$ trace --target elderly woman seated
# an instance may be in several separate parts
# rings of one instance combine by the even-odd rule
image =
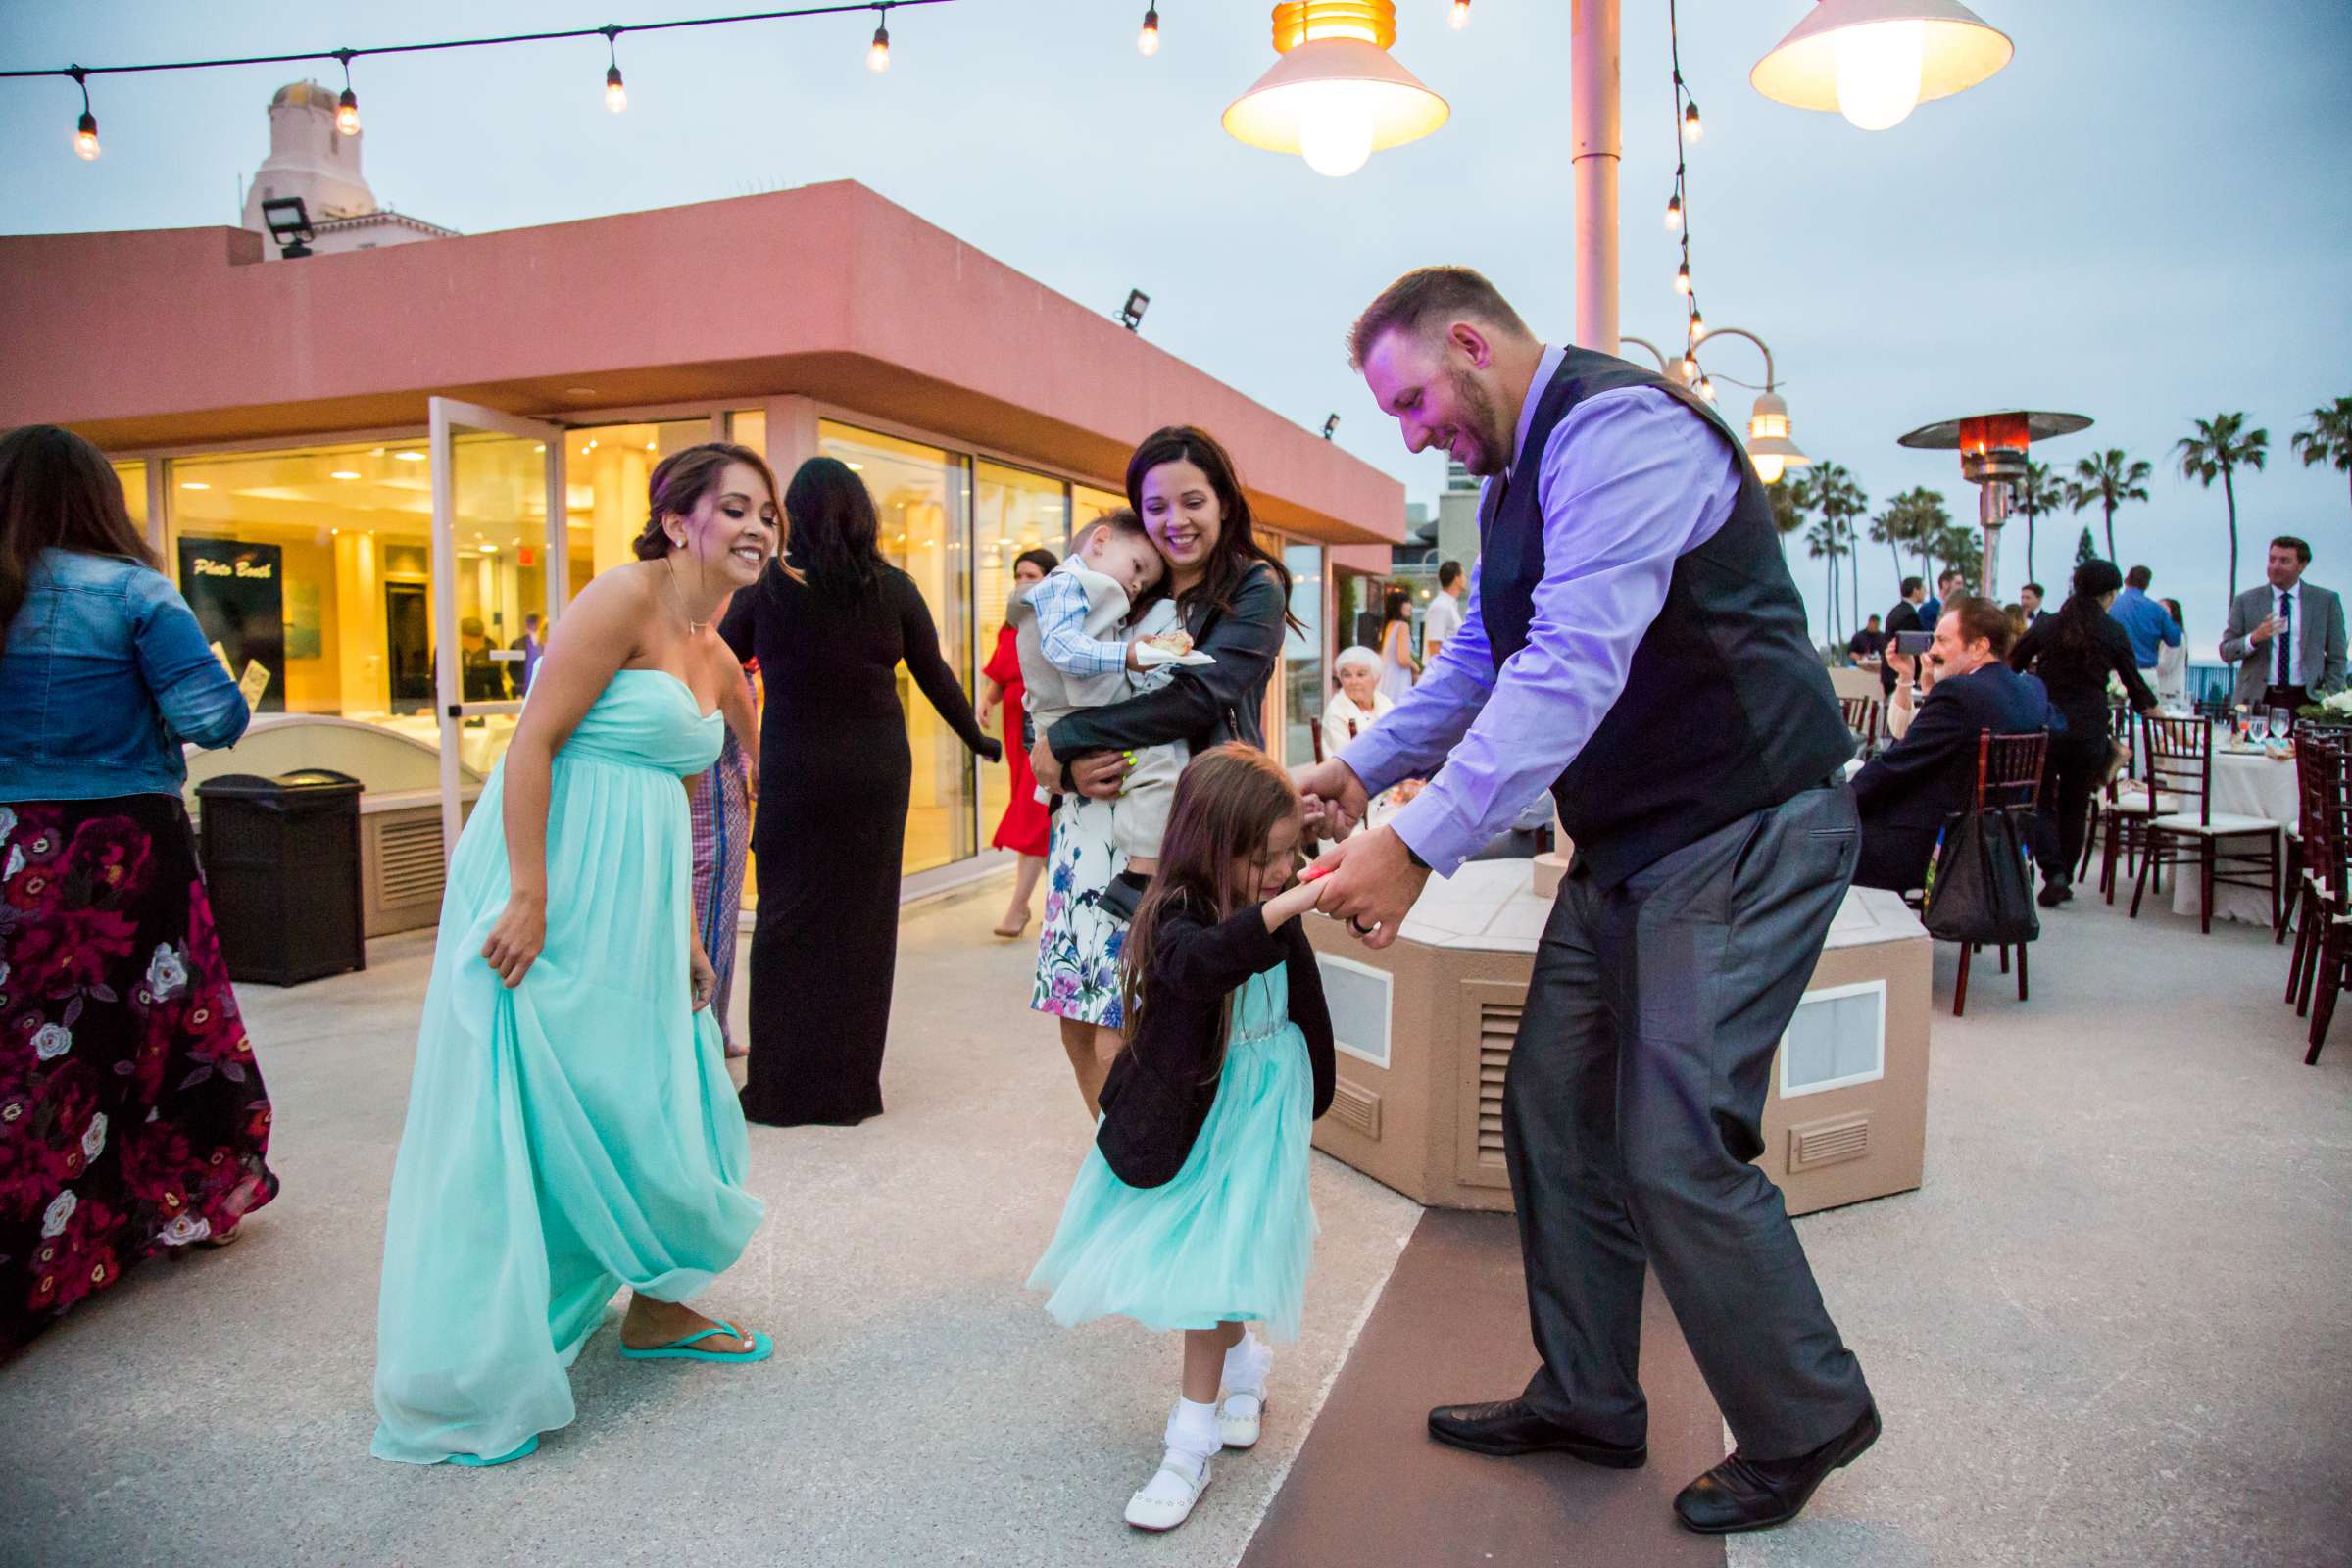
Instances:
[[[1381,670],[1379,656],[1371,649],[1357,644],[1341,652],[1333,662],[1340,690],[1331,697],[1323,718],[1323,744],[1327,754],[1336,755],[1354,737],[1387,715],[1394,708],[1394,699],[1379,690]]]

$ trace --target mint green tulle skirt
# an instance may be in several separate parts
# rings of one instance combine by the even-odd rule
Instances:
[[[1052,1291],[1046,1308],[1064,1327],[1118,1314],[1155,1330],[1209,1329],[1228,1321],[1261,1320],[1272,1339],[1297,1339],[1316,1224],[1308,1192],[1313,1085],[1304,1039],[1286,1020],[1274,1034],[1232,1042],[1215,1102],[1182,1169],[1160,1188],[1132,1188],[1113,1174],[1099,1150],[1091,1147],[1065,1204],[1055,1235],[1027,1283],[1031,1289]]]

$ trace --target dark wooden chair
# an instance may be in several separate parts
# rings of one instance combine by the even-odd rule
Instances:
[[[2120,704],[2110,707],[2110,733],[2125,749],[2124,762],[2102,791],[2093,794],[2082,858],[2075,875],[2078,883],[2088,875],[2094,851],[2100,853],[2099,887],[2108,905],[2114,904],[2118,870],[2135,875],[2140,858],[2145,854],[2148,819],[2181,808],[2180,800],[2164,793],[2151,802],[2146,791],[2137,787],[2139,749],[2134,717],[2128,707]]]
[[[1974,808],[2019,808],[2030,816],[2037,809],[2047,757],[2048,734],[2041,731],[2018,734],[1999,734],[1982,730],[1973,798]],[[1952,1015],[1963,1015],[1975,944],[1962,944]],[[2016,944],[2017,996],[2021,1002],[2028,1000],[2028,943]],[[2002,973],[2010,970],[2010,945],[2003,944],[1998,947]]]
[[[1843,697],[1838,700],[1846,726],[1860,741],[1863,756],[1867,758],[1877,751],[1883,739],[1881,728],[1881,705],[1878,699],[1866,697]]]
[[[2199,717],[2176,717],[2153,713],[2141,715],[2143,776],[2137,787],[2145,791],[2150,808],[2147,838],[2130,912],[2135,919],[2151,873],[2163,866],[2197,866],[2201,892],[2200,933],[2210,933],[2214,891],[2217,885],[2268,889],[2272,900],[2272,926],[2280,926],[2283,823],[2266,818],[2212,811],[2211,783],[2215,727]],[[2157,809],[2161,797],[2170,794],[2179,802],[2170,812]]]
[[[2310,1019],[2306,1064],[2316,1064],[2331,1023],[2337,998],[2352,980],[2352,773],[2345,747],[2306,736],[2299,737],[2297,759],[2305,816],[2303,841],[2304,868],[2294,963],[2290,968],[2289,997]]]

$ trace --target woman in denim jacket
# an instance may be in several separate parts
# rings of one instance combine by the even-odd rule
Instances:
[[[184,744],[229,746],[249,722],[247,703],[128,517],[120,481],[97,449],[62,428],[29,425],[0,437],[0,1359],[11,1355],[81,1298],[112,1285],[130,1265],[159,1251],[231,1239],[241,1218],[275,1196],[277,1182],[265,1163],[271,1110],[224,970],[182,800]]]

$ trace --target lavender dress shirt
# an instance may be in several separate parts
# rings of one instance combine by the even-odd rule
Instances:
[[[1740,454],[1666,391],[1637,386],[1605,392],[1582,401],[1555,426],[1538,459],[1538,500],[1543,518],[1545,570],[1535,594],[1527,644],[1495,670],[1486,633],[1476,570],[1463,622],[1416,686],[1387,717],[1348,746],[1346,760],[1371,794],[1438,768],[1428,787],[1388,823],[1438,875],[1449,875],[1544,793],[1580,753],[1623,691],[1634,652],[1663,606],[1676,559],[1711,540],[1729,518],[1740,488]],[[1537,402],[1565,358],[1562,349],[1546,349],[1523,401],[1510,470],[1518,472]]]

